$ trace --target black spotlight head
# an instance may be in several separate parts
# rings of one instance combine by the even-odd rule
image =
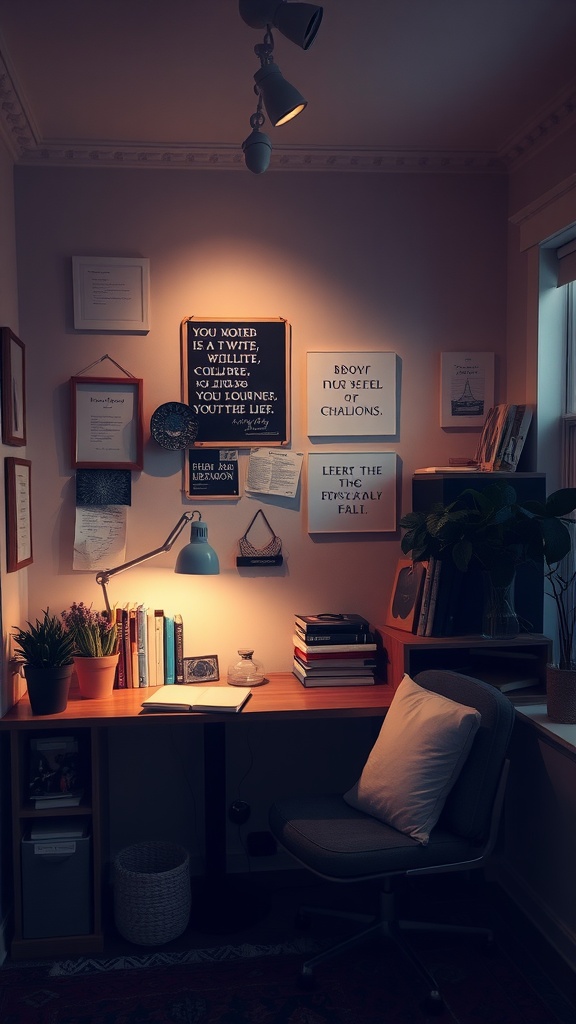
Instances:
[[[323,15],[323,8],[313,4],[296,2],[291,4],[285,0],[239,0],[239,9],[241,18],[252,28],[265,28],[269,25],[276,27],[287,38],[306,51],[310,47],[315,38],[321,23]]]

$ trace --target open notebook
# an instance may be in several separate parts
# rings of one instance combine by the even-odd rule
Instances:
[[[199,686],[195,684],[176,684],[164,686],[146,698],[142,703],[143,710],[152,711],[229,712],[239,712],[251,696],[251,690],[246,688],[237,689],[224,686]]]

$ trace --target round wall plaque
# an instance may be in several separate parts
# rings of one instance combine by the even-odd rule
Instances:
[[[175,402],[169,402],[158,407],[151,417],[150,428],[151,434],[155,441],[165,449],[174,450],[181,450],[192,446],[198,433],[198,419],[191,412],[190,408],[186,404]]]

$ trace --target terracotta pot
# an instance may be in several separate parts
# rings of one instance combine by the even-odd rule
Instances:
[[[561,669],[548,664],[546,672],[547,686],[547,714],[551,721],[561,724],[576,724],[576,670],[570,669]]]
[[[54,714],[64,711],[67,706],[70,683],[73,665],[71,664],[56,668],[45,668],[28,665],[23,666],[31,708],[34,715],[47,715]]]
[[[74,657],[74,664],[81,696],[88,699],[102,699],[110,696],[113,691],[116,671],[119,655],[117,653],[111,656],[95,657]]]

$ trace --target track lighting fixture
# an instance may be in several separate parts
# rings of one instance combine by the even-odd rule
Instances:
[[[323,8],[313,4],[293,2],[286,0],[239,0],[239,12],[244,22],[252,28],[266,28],[263,42],[253,47],[262,67],[254,74],[255,85],[254,90],[258,98],[257,111],[250,117],[251,133],[242,144],[246,165],[253,173],[263,173],[269,165],[272,147],[269,137],[261,130],[265,119],[262,110],[263,105],[270,121],[276,127],[286,123],[304,110],[307,102],[294,86],[285,80],[272,55],[274,46],[272,26],[276,28],[287,38],[306,51],[315,39],[323,16]]]
[[[268,26],[275,27],[288,39],[306,51],[313,42],[319,29],[323,14],[323,7],[306,3],[290,3],[285,0],[240,0],[239,6],[241,18],[252,28],[264,28]]]

